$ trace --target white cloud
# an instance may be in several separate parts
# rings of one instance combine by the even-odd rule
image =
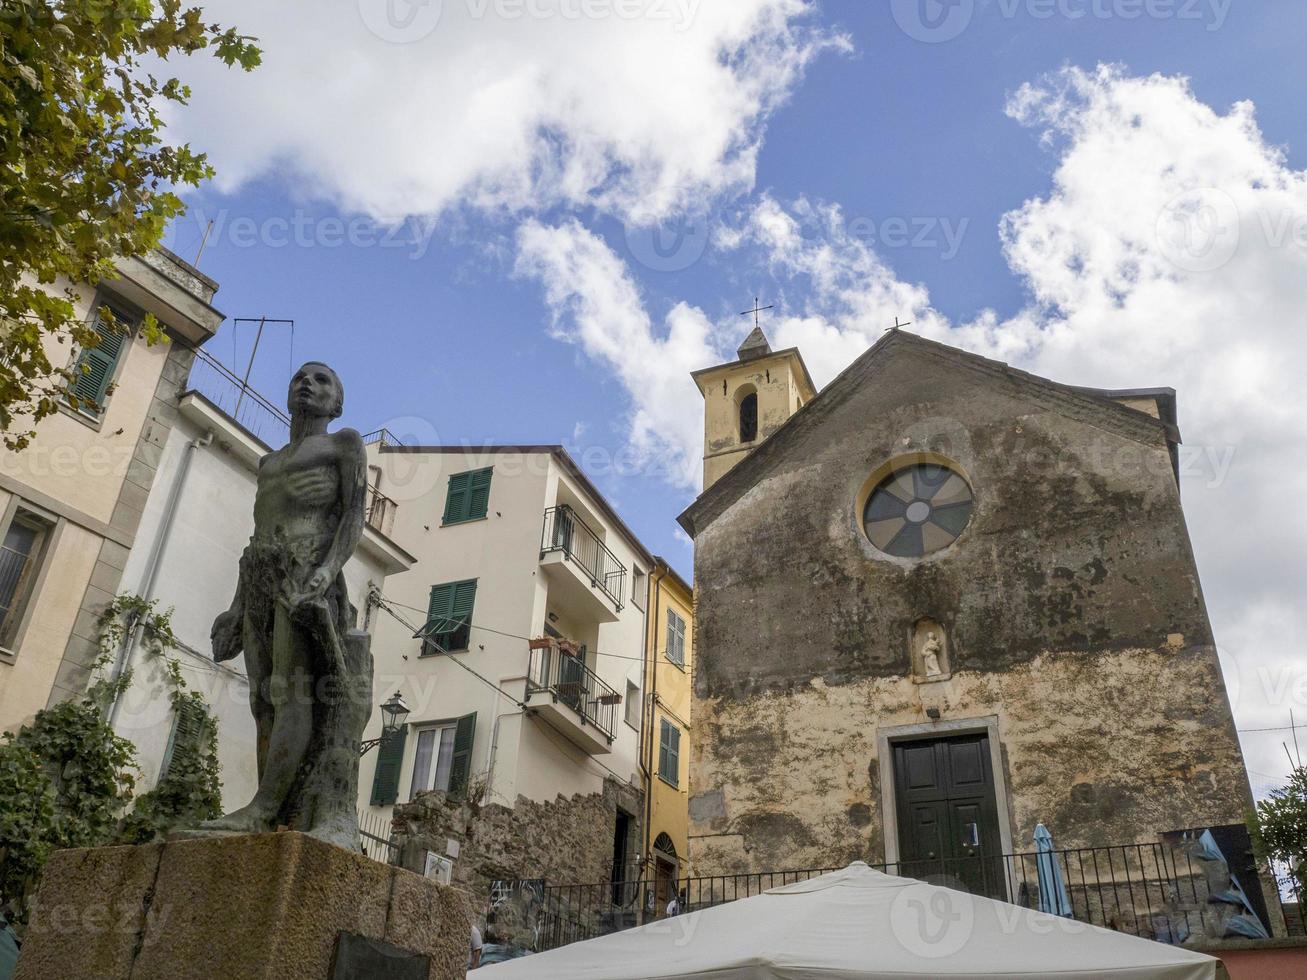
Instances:
[[[822,49],[847,47],[847,41],[808,24],[809,0],[337,0],[312,6],[249,0],[211,0],[204,15],[260,38],[265,64],[251,75],[225,69],[210,58],[188,58],[175,67],[193,84],[193,104],[170,122],[173,134],[209,151],[222,190],[268,174],[383,221],[443,214],[464,204],[491,212],[521,212],[555,205],[596,207],[637,223],[655,220],[688,204],[751,188],[764,118],[790,93],[808,61]]]
[[[554,336],[575,344],[614,373],[625,388],[631,400],[630,439],[644,473],[660,473],[674,486],[693,486],[701,467],[702,407],[689,372],[714,362],[713,327],[701,311],[682,303],[673,307],[657,331],[625,266],[602,239],[573,219],[553,228],[530,219],[519,228],[517,274],[540,280],[554,317]]]
[[[1257,130],[1252,106],[1242,102],[1223,114],[1197,101],[1183,78],[1127,76],[1114,68],[1068,69],[1022,88],[1010,99],[1008,114],[1041,132],[1043,145],[1060,156],[1050,190],[1006,215],[999,230],[1009,265],[1030,291],[1028,305],[1007,318],[986,310],[967,323],[951,324],[933,310],[925,287],[901,282],[864,241],[848,233],[837,208],[801,200],[787,207],[764,195],[744,222],[715,236],[718,248],[757,249],[789,292],[768,334],[777,346],[799,345],[818,383],[823,384],[877,339],[897,314],[914,320],[914,330],[1064,382],[1108,387],[1169,386],[1176,387],[1190,473],[1182,479],[1186,511],[1240,727],[1286,724],[1289,707],[1307,720],[1307,665],[1296,645],[1307,629],[1301,598],[1307,527],[1299,501],[1307,498],[1307,404],[1301,394],[1307,350],[1301,323],[1307,303],[1307,182]],[[648,361],[637,354],[640,372],[619,371],[640,420],[656,409],[675,468],[692,486],[701,445],[698,400],[668,393],[693,389],[685,373],[714,361],[723,351],[695,353],[717,336],[699,311],[678,307],[676,315],[699,324],[693,343],[680,347],[669,338],[658,352],[669,358],[657,391],[644,387]],[[633,285],[618,294],[610,280],[630,282],[616,257],[591,239],[596,274],[564,280],[562,268],[553,268],[547,296],[557,315],[596,305],[585,295],[592,282],[608,305],[583,331],[586,351],[608,351],[637,336],[643,353],[653,333]],[[1250,767],[1262,773],[1283,773],[1283,733],[1245,737]]]

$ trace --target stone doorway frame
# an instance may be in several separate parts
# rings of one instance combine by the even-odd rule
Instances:
[[[1004,855],[1014,853],[1009,792],[1004,768],[998,716],[991,715],[977,718],[949,720],[878,728],[876,734],[880,785],[882,829],[886,867],[897,865],[900,859],[897,818],[897,803],[892,748],[895,743],[973,734],[984,734],[988,737],[994,783],[993,788],[998,819],[1001,850]],[[1003,877],[1009,900],[1014,893],[1010,870],[1004,861]]]

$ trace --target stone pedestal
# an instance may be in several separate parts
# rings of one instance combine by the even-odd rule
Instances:
[[[56,852],[47,864],[14,980],[331,980],[339,934],[348,933],[429,957],[428,980],[449,980],[465,976],[470,934],[470,902],[463,892],[298,833],[287,832]]]

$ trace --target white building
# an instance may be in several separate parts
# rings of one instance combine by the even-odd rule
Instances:
[[[158,609],[172,608],[172,627],[184,646],[177,653],[188,688],[202,692],[218,723],[224,809],[231,810],[249,801],[257,786],[254,724],[249,705],[243,655],[223,665],[213,663],[209,635],[214,618],[230,605],[236,586],[239,559],[252,531],[258,458],[288,441],[289,423],[282,407],[258,395],[203,351],[196,351],[195,362],[177,400],[177,417],[162,447],[158,468],[118,590],[158,601]],[[134,669],[132,685],[113,711],[114,728],[136,742],[143,779],[142,792],[158,781],[169,757],[168,748],[177,724],[160,670],[137,646],[128,652]],[[362,541],[345,569],[350,598],[359,610],[360,625],[365,625],[370,590],[385,586],[387,577],[407,569],[414,559],[382,533],[395,507],[372,492]],[[385,696],[377,687],[377,703]]]
[[[398,504],[394,534],[418,559],[411,572],[384,585],[385,605],[373,619],[378,693],[400,691],[410,710],[402,730],[366,760],[360,776],[360,809],[370,808],[376,824],[388,818],[393,804],[410,801],[419,791],[471,788],[485,802],[515,807],[520,797],[544,802],[620,789],[606,860],[618,866],[639,861],[638,828],[643,820],[643,782],[639,761],[642,669],[648,577],[654,559],[560,446],[406,447],[383,437],[368,445],[372,480]],[[380,736],[383,719],[374,713],[367,735]]]

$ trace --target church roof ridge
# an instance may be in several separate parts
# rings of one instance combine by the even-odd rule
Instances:
[[[1179,433],[1173,419],[1159,419],[1113,400],[1117,397],[1171,392],[1170,413],[1174,415],[1174,392],[1170,389],[1098,389],[1065,385],[970,351],[899,329],[888,331],[819,391],[753,452],[702,493],[676,519],[691,538],[748,489],[771,460],[783,452],[790,433],[805,425],[836,398],[853,391],[853,379],[883,352],[903,344],[965,368],[1012,380],[1030,386],[1056,401],[1061,400],[1106,412],[1114,428],[1139,441],[1148,441],[1147,433],[1161,426],[1169,442],[1180,443]]]

